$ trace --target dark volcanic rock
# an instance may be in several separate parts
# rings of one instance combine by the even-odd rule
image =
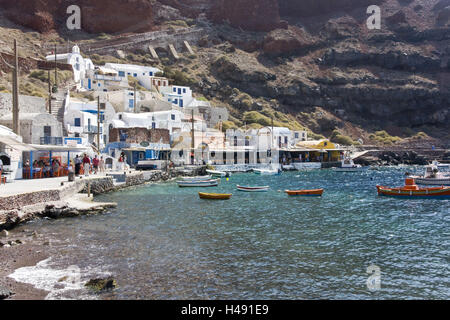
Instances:
[[[111,290],[117,287],[117,284],[115,279],[111,277],[107,278],[101,279],[103,278],[93,279],[89,280],[85,285],[87,287],[99,293],[103,291]]]
[[[263,51],[267,54],[276,55],[281,55],[294,53],[306,48],[310,46],[314,43],[310,36],[303,30],[295,27],[291,27],[288,29],[278,29],[268,33],[264,41],[263,47]]]
[[[270,31],[280,27],[283,25],[280,19],[278,4],[277,0],[217,0],[209,13],[209,17],[216,23],[222,23],[227,22],[234,27],[252,31]]]

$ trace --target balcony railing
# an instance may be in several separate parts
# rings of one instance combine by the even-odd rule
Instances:
[[[61,137],[52,137],[46,136],[48,137],[40,137],[40,144],[43,145],[63,145],[63,138]]]
[[[94,79],[98,80],[115,81],[120,82],[124,79],[122,77],[114,76],[97,75],[96,76],[95,74]]]
[[[102,134],[102,127],[100,127],[100,132],[98,132],[98,127],[96,126],[85,126],[84,129],[84,133],[91,133],[96,134],[98,133]]]

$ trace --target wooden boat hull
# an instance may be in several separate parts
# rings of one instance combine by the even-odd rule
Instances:
[[[410,190],[403,188],[392,188],[381,186],[377,186],[378,196],[387,196],[401,198],[429,199],[450,199],[450,187],[444,187],[426,188],[415,190]]]
[[[209,193],[205,193],[199,192],[199,196],[201,199],[214,200],[229,200],[232,196],[232,194],[221,194]]]
[[[219,182],[218,180],[209,180],[205,181],[179,181],[177,182],[179,187],[214,187],[218,186]]]
[[[324,189],[315,189],[311,190],[286,190],[285,192],[290,196],[304,196],[319,197],[323,195]]]
[[[239,191],[248,192],[266,192],[268,191],[270,187],[269,186],[255,187],[249,187],[239,186],[238,184],[237,188]]]

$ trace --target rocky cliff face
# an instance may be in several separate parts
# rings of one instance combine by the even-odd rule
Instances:
[[[65,25],[66,20],[69,15],[65,12],[70,5],[78,5],[81,9],[83,30],[92,33],[138,32],[149,31],[154,27],[153,16],[153,4],[148,0],[117,0],[113,1],[103,0],[90,1],[86,0],[19,0],[15,1],[7,0],[0,0],[0,8],[3,8],[7,17],[18,24],[42,32],[47,32],[58,28]]]
[[[279,9],[277,0],[217,0],[209,12],[209,16],[214,22],[221,23],[227,22],[234,27],[252,31],[270,31],[282,26],[279,13]]]
[[[304,122],[325,131],[338,127],[344,131],[346,121],[369,130],[380,128],[408,127],[414,131],[437,128],[448,135],[448,125],[450,118],[450,0],[180,0],[120,0],[114,1],[58,0],[0,0],[0,6],[9,18],[18,23],[40,31],[47,31],[65,24],[60,17],[67,17],[65,10],[69,4],[79,4],[83,11],[83,28],[90,32],[128,32],[152,30],[156,24],[172,17],[197,17],[203,13],[214,23],[208,30],[208,38],[202,39],[197,64],[205,68],[195,89],[210,99],[217,98],[239,111],[259,110],[258,103],[242,103],[230,96],[234,88],[251,96],[254,101],[265,101],[282,111],[297,115],[317,107],[334,115],[333,122],[316,121]],[[369,30],[366,25],[366,7],[373,4],[380,4],[382,12],[382,30]],[[157,12],[172,12],[170,16]],[[237,111],[233,117],[240,118]]]

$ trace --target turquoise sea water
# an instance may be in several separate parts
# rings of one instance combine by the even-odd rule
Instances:
[[[108,299],[450,299],[449,259],[450,255],[450,200],[402,200],[377,196],[376,185],[403,186],[404,171],[421,172],[418,168],[402,167],[355,173],[340,173],[329,170],[320,170],[285,173],[281,176],[259,176],[252,174],[236,174],[216,188],[178,188],[175,182],[143,186],[100,196],[96,200],[118,202],[118,207],[101,215],[69,219],[35,221],[25,226],[59,239],[50,248],[55,267],[65,267],[75,264],[83,270],[98,268],[112,273],[116,277],[119,287],[112,293],[101,297]],[[283,191],[287,189],[314,188],[326,188],[323,198],[288,197]],[[374,291],[369,290],[366,284],[369,275],[366,269],[371,265],[379,266],[381,273],[381,289]],[[198,191],[234,193],[232,199],[227,201],[199,200]],[[237,185],[271,185],[271,190],[266,193],[245,193],[235,190]]]

